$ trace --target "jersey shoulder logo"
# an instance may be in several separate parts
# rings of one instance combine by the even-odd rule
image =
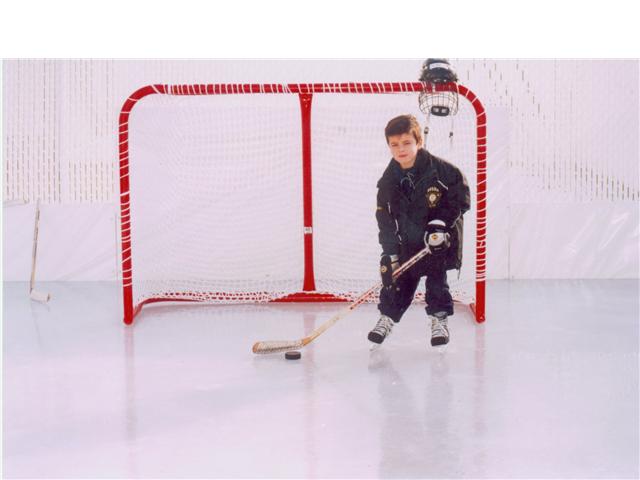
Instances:
[[[442,191],[435,186],[430,186],[427,190],[426,194],[427,204],[429,208],[435,208],[438,204],[442,195]]]

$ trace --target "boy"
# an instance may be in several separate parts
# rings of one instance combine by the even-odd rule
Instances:
[[[390,120],[385,129],[386,140],[393,157],[378,183],[377,206],[376,217],[379,229],[379,240],[382,247],[381,270],[385,287],[381,290],[379,302],[380,319],[368,336],[369,341],[379,344],[390,334],[394,324],[398,323],[412,301],[421,277],[426,275],[426,311],[431,321],[431,346],[448,344],[449,338],[447,316],[453,315],[453,303],[447,280],[447,270],[461,268],[462,254],[463,214],[470,208],[470,195],[467,181],[459,169],[450,163],[433,155],[423,148],[422,129],[413,115],[401,115]],[[429,232],[430,254],[392,282],[389,274],[425,246],[425,236]],[[441,244],[431,244],[431,238],[444,239]]]

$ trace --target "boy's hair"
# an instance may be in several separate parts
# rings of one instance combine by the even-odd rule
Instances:
[[[385,129],[385,136],[388,144],[390,136],[406,134],[410,134],[413,135],[418,145],[422,145],[423,139],[421,128],[415,116],[408,114],[404,115],[401,115],[394,118],[389,121]]]

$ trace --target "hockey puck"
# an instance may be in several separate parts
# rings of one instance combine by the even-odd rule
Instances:
[[[285,358],[288,360],[296,360],[301,358],[301,353],[298,351],[290,351],[285,353]]]

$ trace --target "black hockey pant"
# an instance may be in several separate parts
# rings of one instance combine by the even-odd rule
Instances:
[[[429,316],[439,312],[446,312],[448,316],[453,314],[453,302],[447,281],[447,276],[443,261],[439,258],[430,257],[426,262],[420,262],[412,267],[398,278],[394,284],[387,288],[382,288],[380,293],[378,310],[383,314],[387,316],[397,323],[410,305],[421,278],[426,275],[425,288],[426,311]]]

